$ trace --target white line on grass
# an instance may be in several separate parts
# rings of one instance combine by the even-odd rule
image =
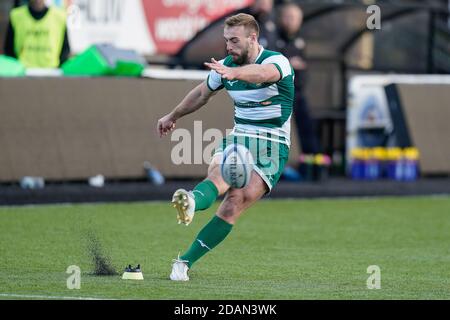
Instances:
[[[136,205],[143,204],[167,204],[171,202],[168,200],[145,200],[143,201],[134,201],[110,202],[106,201],[102,202],[72,202],[50,203],[23,204],[1,205],[0,203],[0,209],[5,208],[5,209],[12,208],[29,208],[50,207],[54,207],[63,206],[67,207],[78,206],[91,206],[114,205],[119,205],[138,204]]]
[[[96,297],[83,297],[63,296],[55,296],[43,295],[23,294],[16,294],[4,293],[0,293],[0,297],[21,298],[25,298],[44,299],[48,299],[69,300],[115,300],[113,299],[104,298]]]
[[[342,201],[353,200],[371,200],[376,201],[386,199],[392,199],[396,198],[400,199],[415,198],[424,198],[441,199],[445,199],[449,198],[450,194],[446,193],[437,193],[433,194],[422,194],[400,195],[388,195],[390,194],[382,195],[365,195],[343,196],[326,196],[308,197],[310,198],[302,197],[291,197],[269,198],[262,198],[258,200],[258,202],[265,201],[275,201],[279,202],[286,201],[299,201],[330,200]]]

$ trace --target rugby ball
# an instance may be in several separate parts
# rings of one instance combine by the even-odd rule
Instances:
[[[244,188],[249,184],[254,163],[252,155],[250,151],[244,146],[240,144],[235,143],[228,146],[224,149],[221,165],[221,174],[225,182],[234,188]]]

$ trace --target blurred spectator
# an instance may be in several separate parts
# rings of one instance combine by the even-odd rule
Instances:
[[[304,91],[306,80],[307,63],[305,61],[305,41],[299,34],[303,20],[303,13],[300,7],[294,3],[288,3],[281,6],[277,29],[278,36],[276,40],[270,43],[267,49],[280,52],[286,56],[290,61],[295,73],[295,101],[293,111],[294,116],[297,126],[298,134],[301,144],[302,153],[307,154],[316,154],[321,152],[318,140],[310,114]]]
[[[274,4],[273,0],[255,0],[254,2],[248,10],[244,10],[243,12],[253,15],[257,21],[259,25],[260,29],[259,40],[258,38],[259,44],[266,48],[269,44],[274,42],[277,38],[276,25],[276,16],[274,12]]]
[[[28,5],[24,5],[11,10],[9,22],[4,49],[6,55],[19,59],[22,64],[28,68],[54,68],[58,67],[68,58],[70,51],[67,34],[66,21],[66,16],[65,12],[55,7],[47,7],[44,0],[30,0]]]

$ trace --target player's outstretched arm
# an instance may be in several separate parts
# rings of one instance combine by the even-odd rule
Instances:
[[[206,62],[204,64],[211,69],[217,72],[224,78],[228,80],[241,80],[246,82],[255,83],[267,83],[276,82],[280,80],[281,76],[280,72],[274,64],[251,64],[239,67],[233,67],[233,68],[225,66],[212,58],[210,63]]]
[[[182,117],[193,112],[194,112],[206,104],[211,96],[215,94],[216,92],[209,89],[205,81],[204,81],[189,92],[179,104],[168,114],[158,120],[157,127],[157,131],[160,136],[161,137],[166,135],[175,128],[176,121]]]

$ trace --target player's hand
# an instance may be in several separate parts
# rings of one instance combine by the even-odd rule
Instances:
[[[162,137],[166,135],[170,132],[175,129],[176,123],[176,122],[171,114],[169,114],[165,116],[158,120],[157,127],[157,133],[158,131],[160,137]]]
[[[222,77],[228,80],[233,80],[237,77],[236,76],[234,68],[231,68],[223,65],[217,61],[213,58],[211,58],[211,62],[205,62],[204,65],[220,74]]]

